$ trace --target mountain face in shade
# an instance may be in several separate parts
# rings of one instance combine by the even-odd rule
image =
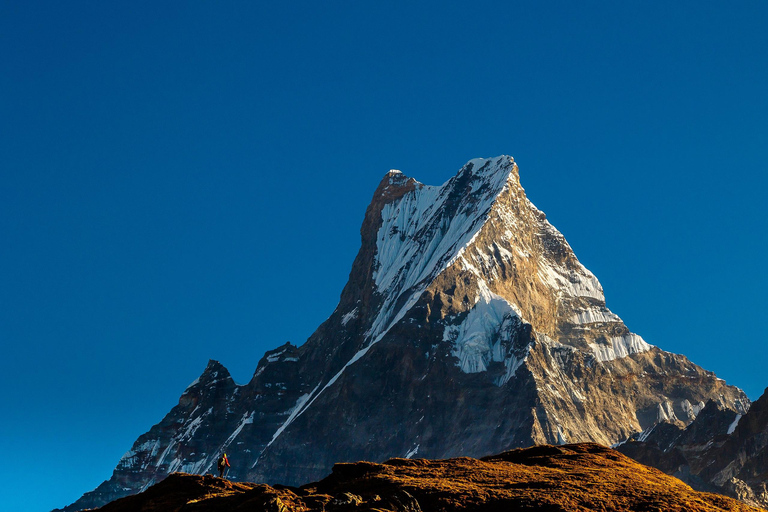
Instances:
[[[211,473],[221,452],[228,452],[233,479],[293,484],[322,479],[336,462],[411,457],[443,458],[482,455],[530,445],[593,442],[611,445],[663,421],[683,427],[691,422],[710,400],[735,413],[745,414],[750,403],[744,394],[681,356],[668,353],[645,342],[607,308],[600,282],[577,259],[566,240],[525,196],[514,160],[504,156],[472,160],[442,186],[426,186],[396,170],[388,172],[375,192],[361,227],[361,246],[335,311],[300,348],[289,343],[265,354],[248,384],[236,385],[222,365],[211,361],[202,376],[185,390],[178,403],[159,424],[140,437],[120,461],[111,478],[66,510],[97,506],[120,496],[139,492],[173,472]]]
[[[768,388],[762,397],[752,404],[748,413],[744,415],[725,409],[713,402],[708,403],[695,420],[684,429],[674,425],[660,424],[633,436],[630,441],[621,445],[617,449],[642,463],[653,466],[684,481],[697,490],[722,493],[759,507],[768,508]]]

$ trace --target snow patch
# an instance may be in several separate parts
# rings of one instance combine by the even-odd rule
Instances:
[[[737,414],[735,420],[730,424],[728,428],[727,433],[729,435],[733,434],[739,422],[742,417],[742,414]]]
[[[190,440],[197,430],[202,424],[203,420],[203,416],[195,418],[185,426],[184,430],[178,438],[179,441]]]
[[[509,335],[515,325],[519,323],[519,316],[511,304],[502,297],[491,292],[482,280],[480,283],[480,295],[477,302],[461,324],[446,327],[443,336],[443,341],[451,341],[454,347],[452,354],[459,359],[458,365],[464,373],[476,373],[486,371],[489,363],[493,361],[503,362],[505,358],[503,341],[509,341]],[[506,339],[501,339],[506,335]]]
[[[275,362],[279,360],[281,355],[283,355],[288,349],[289,348],[285,348],[275,353],[268,356],[267,357],[267,361],[270,362]]]
[[[357,317],[358,311],[358,307],[355,307],[352,311],[342,316],[341,324],[344,326],[351,320]]]
[[[653,346],[644,341],[641,337],[633,333],[629,333],[621,336],[611,337],[606,345],[593,343],[589,344],[590,347],[598,361],[603,362],[610,361],[650,350]]]
[[[656,425],[653,426],[641,432],[637,440],[640,442],[645,442],[656,427]]]
[[[415,455],[417,454],[419,449],[420,445],[416,445],[414,448],[407,452],[404,458],[409,459],[410,459]]]
[[[490,362],[501,362],[505,364],[506,371],[497,384],[501,386],[511,379],[527,357],[527,352],[521,359],[508,351],[521,321],[519,311],[504,298],[492,292],[484,281],[480,280],[478,284],[480,294],[475,304],[460,324],[447,326],[443,334],[443,341],[453,343],[452,355],[458,359],[457,366],[465,373],[475,373],[487,371]]]
[[[586,399],[586,397],[578,391],[578,389],[574,387],[570,387],[569,389],[570,391],[571,397],[573,401],[579,403],[583,403]]]
[[[279,436],[304,410],[304,406],[320,385],[319,383],[311,393],[304,394],[298,398],[293,408],[289,412],[289,416],[283,424],[278,428],[269,442],[264,448],[261,453],[263,454]],[[258,463],[258,457],[256,461],[252,466],[253,469]]]
[[[245,425],[254,423],[254,417],[255,411],[249,413],[247,412],[243,415],[237,427],[220,448],[220,451],[224,451],[225,448],[228,447],[241,432]]]
[[[557,424],[557,444],[560,445],[564,445],[568,443],[567,438],[562,430],[561,426]]]
[[[579,263],[579,268],[580,272],[563,268],[552,266],[552,263],[542,257],[539,260],[538,278],[549,287],[562,293],[574,297],[586,297],[596,299],[604,303],[605,300],[602,287],[596,277],[588,270]],[[562,237],[552,225],[547,223],[553,232]],[[567,246],[567,244],[564,240],[561,242]]]
[[[145,491],[150,487],[156,483],[156,482],[155,478],[151,478],[145,485],[141,487],[141,489],[137,492],[141,493]]]
[[[156,464],[159,467],[164,461],[166,457],[172,448],[176,446],[177,442],[176,443],[176,438],[173,438],[170,440],[168,445],[160,456]]]
[[[621,322],[620,318],[606,308],[596,309],[598,308],[593,308],[589,309],[581,310],[575,312],[574,316],[571,318],[571,322],[578,324],[603,323],[608,323]]]

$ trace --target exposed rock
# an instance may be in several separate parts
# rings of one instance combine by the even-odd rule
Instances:
[[[342,494],[335,497],[330,501],[333,506],[342,507],[347,506],[351,507],[355,507],[361,504],[363,500],[360,496],[355,495],[348,492]]]

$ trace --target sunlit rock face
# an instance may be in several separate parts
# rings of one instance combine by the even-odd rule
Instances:
[[[565,239],[526,197],[513,158],[503,157],[471,160],[442,186],[426,186],[396,170],[386,174],[374,194],[361,227],[361,246],[335,311],[302,346],[285,345],[264,355],[248,385],[236,385],[222,366],[212,361],[201,378],[184,392],[177,407],[138,440],[120,462],[111,479],[68,509],[96,505],[143,489],[174,471],[211,472],[220,453],[228,452],[233,479],[293,484],[322,479],[336,462],[362,460],[381,461],[391,457],[428,457],[479,456],[534,444],[592,442],[612,445],[661,422],[685,427],[710,399],[736,413],[745,413],[750,403],[743,393],[682,357],[656,348],[631,331],[606,306],[601,283],[578,260]]]

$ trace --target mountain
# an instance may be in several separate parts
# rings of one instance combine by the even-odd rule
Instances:
[[[384,460],[394,456],[440,458],[482,455],[530,445],[580,442],[617,443],[662,421],[685,427],[711,399],[725,409],[744,414],[750,405],[744,393],[682,357],[654,347],[632,332],[606,306],[601,283],[578,260],[565,239],[524,195],[516,163],[508,156],[472,160],[442,186],[426,186],[396,170],[386,174],[374,194],[361,227],[361,246],[335,311],[300,348],[289,343],[264,354],[249,384],[237,385],[222,365],[211,360],[201,377],[185,390],[176,406],[123,456],[110,479],[64,510],[98,506],[116,498],[142,491],[174,471],[202,474],[211,471],[223,450],[230,454],[232,478],[293,485],[322,478],[337,461]]]
[[[729,495],[755,506],[768,508],[768,388],[762,397],[752,404],[748,413],[744,415],[722,408],[714,402],[709,402],[696,419],[685,430],[674,425],[660,424],[632,437],[629,442],[623,444],[616,449],[640,462],[656,467],[669,474],[676,476],[696,489]]]
[[[214,477],[176,473],[143,493],[118,500],[101,508],[100,512],[218,512],[242,510],[329,512],[359,510],[401,512],[535,510],[564,512],[592,510],[637,511],[657,510],[694,512],[705,511],[758,511],[751,507],[720,495],[696,492],[679,480],[637,463],[613,450],[594,444],[577,444],[564,446],[544,446],[515,450],[479,460],[465,457],[446,460],[426,460],[392,459],[380,464],[365,462],[334,465],[332,474],[321,481],[297,488],[271,487],[264,484],[236,483]]]

